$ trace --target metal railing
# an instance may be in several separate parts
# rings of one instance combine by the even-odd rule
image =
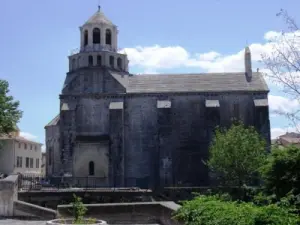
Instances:
[[[18,184],[19,190],[32,190],[55,189],[78,188],[90,189],[97,188],[105,188],[109,187],[108,177],[74,177],[54,176],[50,177],[31,175],[19,175],[19,179]]]
[[[110,45],[92,44],[94,45],[89,46],[85,46],[81,48],[77,48],[72,50],[71,49],[70,56],[73,55],[78,54],[80,52],[91,52],[108,51],[119,52],[123,49],[119,48],[114,48]]]

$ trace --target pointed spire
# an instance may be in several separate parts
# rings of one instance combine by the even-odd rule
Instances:
[[[97,24],[102,23],[107,24],[111,26],[115,26],[104,14],[102,9],[101,11],[101,7],[99,3],[97,12],[88,19],[85,23],[86,24]]]

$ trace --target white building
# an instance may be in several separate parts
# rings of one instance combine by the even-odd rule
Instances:
[[[24,138],[19,135],[19,131],[5,136],[0,137],[0,172],[8,175],[11,174],[21,173],[24,174],[41,174],[41,165],[42,157],[41,146],[43,144],[28,140]]]

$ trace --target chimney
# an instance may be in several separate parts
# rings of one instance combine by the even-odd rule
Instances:
[[[244,62],[245,60],[245,73],[247,81],[251,81],[252,77],[252,70],[251,59],[251,55],[250,48],[247,46],[245,49]]]

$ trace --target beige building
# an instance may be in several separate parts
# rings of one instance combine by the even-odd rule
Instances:
[[[44,152],[42,152],[41,165],[41,173],[42,175],[46,175],[46,153]]]
[[[0,149],[0,173],[9,174],[14,174],[18,173],[27,174],[41,174],[42,155],[41,148],[42,144],[28,140],[24,138],[19,135],[19,131],[5,136],[0,137],[1,146]]]
[[[294,146],[300,147],[300,133],[291,132],[287,132],[286,134],[280,136],[275,140],[272,141],[273,143],[278,145],[284,147],[291,145],[296,145]]]

